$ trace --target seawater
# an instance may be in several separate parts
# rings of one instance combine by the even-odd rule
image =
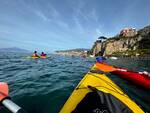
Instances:
[[[44,59],[30,59],[26,57],[31,54],[21,53],[0,53],[0,82],[8,82],[10,91],[10,96],[12,100],[23,108],[30,113],[58,113],[63,105],[70,95],[73,90],[86,73],[88,72],[91,66],[95,63],[95,59],[77,57],[73,57],[61,56],[50,54],[50,58]],[[116,75],[108,74],[109,79],[110,78],[124,90],[124,92],[128,94],[130,98],[131,98],[146,112],[150,112],[150,91],[147,90],[120,78]],[[146,59],[143,60],[141,59],[122,58],[117,60],[112,60],[108,59],[107,62],[113,65],[122,67],[138,71],[138,70],[143,71],[143,70],[150,71],[150,60]],[[0,113],[11,113],[5,108],[1,108]]]

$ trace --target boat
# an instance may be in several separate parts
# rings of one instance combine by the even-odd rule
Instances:
[[[40,58],[45,59],[48,57],[46,56],[40,56]]]
[[[116,57],[112,57],[114,56],[110,57],[110,59],[115,60],[119,59]]]
[[[37,59],[41,57],[39,57],[29,57],[32,59]]]
[[[47,56],[43,56],[35,57],[29,56],[25,58],[30,59],[44,59],[49,58]]]
[[[150,79],[149,75],[143,74],[145,73],[140,74],[139,72],[134,72],[126,69],[118,68],[118,70],[112,72],[112,74],[114,74],[120,76],[122,78],[132,82],[138,85],[142,86],[146,88],[149,88],[150,90]]]
[[[94,58],[96,57],[93,55],[89,55],[89,57]]]
[[[144,112],[134,101],[130,99],[128,95],[123,92],[118,86],[101,71],[100,72],[96,65],[96,63],[91,69],[84,77],[80,82],[66,102],[62,108],[60,112],[61,113],[134,113],[144,113]]]
[[[147,73],[137,72],[131,71],[127,69],[123,68],[116,67],[109,65],[105,63],[98,63],[97,61],[96,65],[98,68],[100,70],[105,72],[109,72],[115,75],[117,75],[122,78],[127,80],[135,84],[143,87],[146,88],[150,89],[150,77],[148,73],[146,74]]]

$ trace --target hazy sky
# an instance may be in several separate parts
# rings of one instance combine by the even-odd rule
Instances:
[[[113,36],[117,34],[122,28],[127,27],[134,27],[138,29],[150,25],[150,0],[0,0],[0,48],[9,47],[18,47],[31,50],[42,50],[51,51],[63,49],[82,48],[91,48],[94,42],[98,37],[102,35],[107,36]]]

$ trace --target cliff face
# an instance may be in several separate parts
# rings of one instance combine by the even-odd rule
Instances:
[[[145,52],[145,49],[149,51],[150,49],[150,26],[148,26],[138,31],[136,35],[131,37],[116,36],[112,38],[110,38],[102,42],[100,41],[96,41],[93,47],[92,48],[90,53],[96,56],[101,55],[109,56],[110,55],[117,55],[118,52],[121,55],[126,55],[124,54],[128,55],[129,53],[133,55],[140,54],[141,54],[140,52],[142,52],[142,54],[144,54],[146,53],[143,53],[143,49]]]
[[[91,54],[95,55],[100,54],[98,53],[102,51],[102,43],[98,41],[96,41],[91,50]]]
[[[141,36],[136,36],[134,37],[117,37],[118,39],[117,40],[115,39],[109,40],[104,43],[106,43],[105,54],[106,55],[111,55],[116,52],[123,52],[129,50],[134,50],[138,49],[140,44],[139,43],[140,40],[141,42],[142,38]]]

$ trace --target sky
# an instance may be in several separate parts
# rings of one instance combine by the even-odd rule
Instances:
[[[77,48],[91,48],[94,43],[99,36],[103,36],[110,37],[114,36],[119,33],[121,29],[128,27],[132,27],[140,29],[150,24],[150,0],[0,0],[0,48],[17,47],[29,50],[49,51],[62,50]]]

